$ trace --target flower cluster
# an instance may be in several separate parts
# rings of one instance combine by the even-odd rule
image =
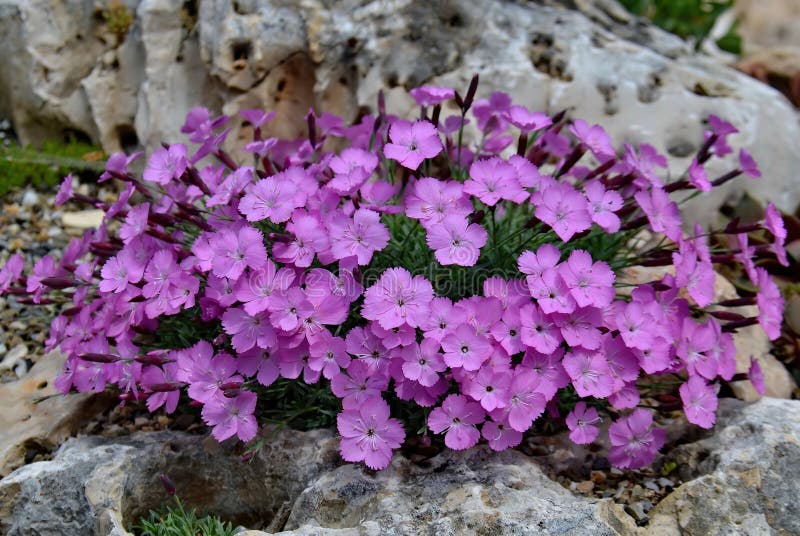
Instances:
[[[483,439],[496,451],[516,446],[545,411],[557,419],[562,394],[573,401],[565,420],[575,443],[589,443],[599,437],[601,414],[612,417],[609,460],[622,468],[648,465],[665,441],[649,410],[639,407],[641,378],[669,374],[686,379],[678,391],[688,420],[705,428],[714,425],[718,383],[735,377],[733,331],[758,322],[772,339],[780,330],[782,303],[777,287],[757,261],[768,256],[786,264],[783,222],[771,204],[762,223],[685,234],[677,200],[698,194],[742,174],[756,178],[760,172],[746,151],[740,151],[738,166],[716,180],[707,177],[705,162],[732,151],[726,141],[736,128],[712,115],[706,139],[684,176],[665,183],[660,174],[667,160],[650,145],[615,147],[601,126],[527,110],[499,91],[476,101],[477,76],[464,96],[449,88],[426,86],[411,91],[421,109],[420,119],[409,121],[387,114],[383,106],[350,126],[337,116],[308,112],[308,138],[284,140],[262,136],[273,115],[256,109],[240,112],[255,134],[237,158],[224,150],[226,117],[214,117],[204,108],[192,109],[182,130],[193,145],[167,144],[148,157],[141,180],[131,171],[140,155],[112,155],[100,180],[118,180],[125,186],[116,202],[110,205],[72,192],[72,176],[64,180],[56,202],[81,201],[105,210],[104,225],[72,241],[59,261],[47,255],[24,277],[22,257],[12,256],[0,272],[0,290],[31,304],[63,303],[46,344],[69,355],[57,385],[62,392],[117,390],[121,400],[144,400],[150,410],[175,411],[182,391],[199,407],[215,438],[253,440],[259,427],[260,395],[280,378],[326,386],[341,402],[337,421],[343,459],[384,469],[409,432],[392,412],[401,404],[425,416],[421,433],[442,434],[446,447],[465,450]],[[713,304],[714,263],[744,265],[756,295]],[[621,270],[632,264],[675,268],[661,279],[626,288],[616,279]],[[666,236],[656,247],[641,251],[629,248],[632,237],[645,230]],[[175,319],[191,326],[194,338],[187,342],[174,334]],[[735,236],[739,248],[722,251],[710,237]],[[751,247],[747,234],[760,231],[771,243]],[[729,309],[755,304],[759,315],[748,317]],[[756,362],[750,377],[762,378]],[[467,143],[468,128],[478,135]]]

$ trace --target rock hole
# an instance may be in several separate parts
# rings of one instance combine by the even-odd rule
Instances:
[[[26,464],[34,463],[35,462],[50,459],[52,451],[52,448],[45,444],[35,439],[30,439],[23,444],[25,452],[24,459]]]
[[[137,133],[133,126],[129,125],[118,125],[116,128],[116,132],[120,147],[127,153],[134,152],[140,145]]]
[[[278,82],[276,88],[277,92],[281,92],[285,89],[286,85],[286,80],[285,78],[281,78]]]
[[[91,145],[92,141],[89,135],[77,129],[69,128],[65,128],[62,132],[63,143],[77,142]]]
[[[674,138],[667,141],[666,149],[669,154],[675,157],[688,157],[696,151],[696,146],[691,142],[683,138]]]
[[[355,37],[350,37],[346,42],[348,48],[354,49],[358,46],[359,42],[359,40]]]
[[[45,389],[48,385],[48,383],[47,381],[43,381],[38,384],[37,383],[36,389],[39,390]]]
[[[234,62],[242,60],[246,62],[251,54],[252,46],[250,41],[240,41],[234,42],[231,46],[231,56]]]
[[[394,88],[398,86],[399,84],[399,78],[397,73],[393,72],[388,75],[386,79],[386,83],[389,88]]]

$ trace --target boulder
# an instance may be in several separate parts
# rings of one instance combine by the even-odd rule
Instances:
[[[305,131],[303,115],[309,107],[339,114],[351,121],[365,107],[374,108],[378,91],[384,89],[391,108],[402,114],[415,113],[405,90],[428,82],[464,88],[475,71],[483,78],[478,97],[505,90],[519,103],[552,113],[565,109],[573,115],[605,125],[617,142],[649,142],[672,157],[670,174],[681,174],[702,142],[703,120],[712,113],[732,121],[741,131],[731,141],[750,150],[764,171],[763,181],[734,180],[719,191],[692,200],[687,211],[707,223],[723,200],[747,190],[791,213],[800,199],[800,186],[793,179],[800,157],[793,144],[800,134],[796,113],[788,102],[774,90],[706,56],[695,54],[685,42],[627,14],[616,2],[545,0],[537,2],[446,2],[344,0],[289,3],[277,0],[226,1],[126,0],[133,25],[117,34],[112,33],[107,15],[93,0],[3,0],[0,4],[0,52],[10,60],[0,76],[0,115],[10,116],[22,142],[36,142],[75,131],[100,143],[107,152],[142,145],[151,150],[163,142],[182,141],[179,130],[188,109],[199,104],[230,115],[248,107],[263,107],[279,114],[269,127],[269,135],[297,136]],[[737,163],[732,159],[709,166],[712,178],[729,170]],[[234,119],[231,145],[239,144],[249,133]]]
[[[78,431],[81,426],[100,411],[109,405],[109,400],[87,394],[79,394],[64,396],[57,392],[52,381],[60,374],[65,358],[61,353],[50,353],[37,361],[27,375],[16,381],[0,385],[0,399],[3,404],[3,410],[0,414],[0,477],[5,476],[15,469],[40,457],[46,457],[65,440]]]
[[[430,459],[412,461],[397,452],[389,469],[371,472],[361,464],[344,464],[337,455],[338,441],[330,430],[266,432],[262,449],[245,463],[240,444],[216,444],[209,438],[177,432],[140,432],[126,438],[83,437],[67,441],[50,460],[28,464],[0,481],[0,532],[11,535],[128,535],[127,530],[151,509],[162,507],[169,499],[158,476],[167,473],[185,505],[258,530],[244,531],[249,536],[277,533],[286,536],[428,534],[459,535],[486,534],[507,535],[548,534],[650,536],[725,534],[797,534],[800,530],[800,473],[800,402],[765,398],[751,404],[723,398],[716,427],[701,439],[680,446],[666,453],[686,481],[650,511],[648,524],[639,527],[628,513],[609,499],[591,499],[576,495],[548,478],[537,461],[516,450],[494,453],[485,444],[463,452],[445,451]]]

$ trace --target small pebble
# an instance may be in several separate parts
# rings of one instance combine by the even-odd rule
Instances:
[[[28,354],[28,348],[23,344],[18,344],[5,354],[5,356],[0,364],[0,370],[5,369],[14,369]]]
[[[38,205],[40,203],[40,199],[38,193],[33,190],[29,189],[24,192],[21,202],[23,206],[29,207]]]
[[[674,487],[675,485],[673,481],[667,478],[663,477],[662,477],[657,480],[658,484],[664,488],[670,487]]]
[[[583,481],[577,484],[575,489],[581,493],[590,493],[594,488],[595,484],[592,480]]]

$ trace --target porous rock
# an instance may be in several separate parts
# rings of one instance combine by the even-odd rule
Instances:
[[[800,158],[793,145],[800,135],[796,112],[778,92],[708,57],[695,54],[683,41],[627,14],[615,1],[467,2],[434,2],[349,0],[288,2],[281,0],[226,1],[126,0],[134,22],[121,39],[110,34],[108,22],[93,0],[1,0],[0,11],[0,53],[10,60],[0,74],[0,115],[11,117],[18,136],[27,143],[75,131],[101,143],[107,152],[142,145],[151,150],[162,143],[184,140],[179,130],[187,110],[200,104],[231,115],[244,108],[261,107],[278,112],[266,134],[299,135],[304,131],[303,113],[310,107],[354,118],[364,106],[374,108],[378,90],[384,90],[390,107],[402,114],[412,114],[413,105],[405,90],[427,82],[464,88],[475,71],[483,77],[479,97],[502,89],[523,105],[553,113],[565,109],[572,115],[605,125],[617,142],[647,142],[671,156],[671,175],[681,174],[702,142],[703,120],[712,113],[731,121],[742,131],[731,142],[749,148],[765,173],[763,181],[733,180],[718,191],[693,200],[687,212],[708,223],[722,200],[746,190],[791,212],[800,199],[800,186],[793,180]],[[733,158],[709,166],[712,178],[736,165]],[[235,119],[230,144],[238,144],[248,134]]]

